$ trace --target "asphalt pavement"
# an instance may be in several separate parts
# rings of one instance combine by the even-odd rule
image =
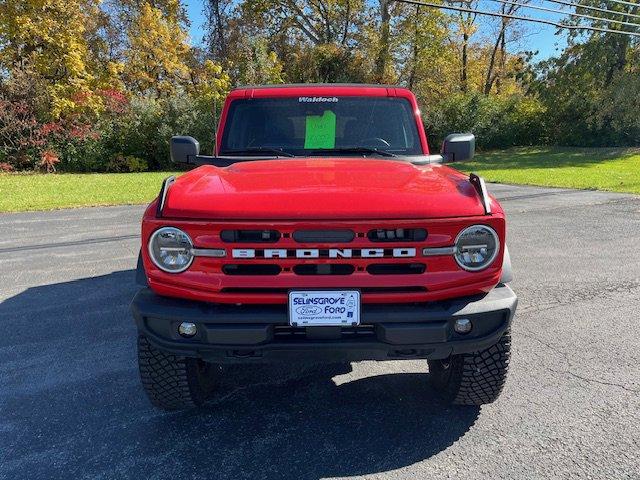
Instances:
[[[539,478],[640,479],[640,197],[599,192],[493,185],[489,186],[508,213],[508,240],[515,276],[511,285],[521,298],[513,329],[513,358],[506,388],[498,402],[479,408],[447,407],[438,402],[429,386],[426,361],[371,362],[337,365],[297,365],[234,367],[225,372],[216,398],[202,410],[166,414],[151,408],[139,384],[135,348],[136,331],[127,305],[137,289],[134,279],[141,205],[0,215],[0,479],[284,479],[311,480],[329,478],[432,479]]]

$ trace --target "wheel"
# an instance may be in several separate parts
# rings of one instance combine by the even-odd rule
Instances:
[[[182,357],[163,352],[152,345],[144,335],[138,335],[138,355],[139,371],[142,384],[149,399],[154,406],[167,410],[174,410],[201,406],[210,395],[214,387],[217,370],[217,366],[198,359]]]
[[[428,361],[431,382],[435,388],[445,401],[457,405],[481,405],[494,402],[499,396],[505,383],[509,363],[511,340],[510,332],[506,331],[496,344],[482,351],[466,354],[454,355],[444,360]]]

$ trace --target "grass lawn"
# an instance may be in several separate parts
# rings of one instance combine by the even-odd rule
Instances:
[[[594,148],[526,147],[478,154],[471,162],[463,162],[452,166],[466,172],[475,172],[492,182],[586,189],[593,189],[640,194],[640,149],[606,148]]]
[[[496,182],[587,189],[596,189],[640,194],[640,149],[588,149],[566,148],[534,148],[528,147],[478,154],[473,161],[453,165],[464,172],[473,171],[483,176],[486,180]],[[162,180],[172,173],[166,172],[126,174],[0,174],[0,212],[55,209],[69,207],[147,203],[157,195]]]
[[[0,174],[0,212],[8,212],[32,210],[46,210],[71,207],[147,203],[158,194],[162,180],[172,174],[168,172],[146,172],[145,173],[99,174]]]

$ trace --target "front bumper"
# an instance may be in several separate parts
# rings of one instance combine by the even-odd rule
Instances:
[[[362,304],[361,325],[357,327],[321,327],[295,328],[288,326],[287,305],[237,305],[211,304],[158,296],[147,288],[141,289],[133,299],[131,307],[138,329],[158,348],[174,354],[219,362],[230,363],[298,358],[329,361],[386,360],[419,358],[442,359],[451,355],[482,350],[495,344],[511,323],[517,304],[517,297],[507,285],[500,284],[487,294],[425,304]],[[185,339],[178,334],[178,325],[184,321],[195,323],[199,331],[193,338]],[[468,318],[473,324],[472,332],[464,335],[458,334],[453,330],[454,321],[460,318]]]

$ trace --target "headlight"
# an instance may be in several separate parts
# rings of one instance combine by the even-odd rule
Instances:
[[[154,264],[163,271],[171,273],[180,273],[187,269],[191,264],[193,260],[192,250],[193,246],[191,239],[186,233],[179,229],[174,227],[164,227],[155,231],[152,235],[149,241],[148,250],[151,258]]]
[[[490,227],[483,225],[474,225],[464,229],[456,238],[454,256],[457,263],[464,269],[468,271],[478,271],[487,268],[495,259],[500,248],[499,238],[495,231]]]

